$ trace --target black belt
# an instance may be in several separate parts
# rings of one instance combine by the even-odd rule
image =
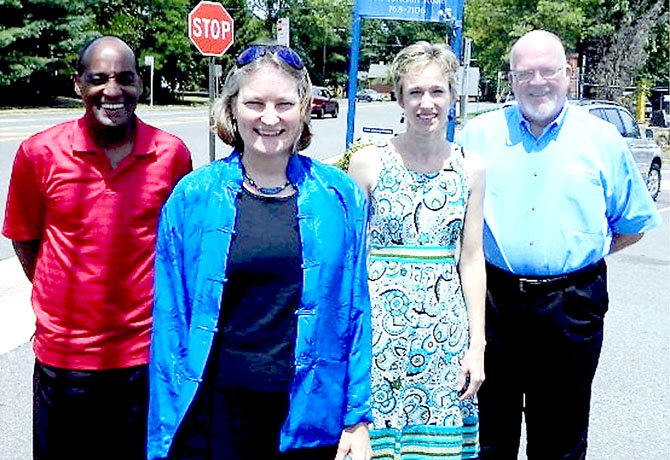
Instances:
[[[550,289],[550,290],[563,288],[576,285],[581,283],[593,281],[605,268],[605,260],[600,261],[575,271],[564,274],[551,276],[531,276],[519,275],[509,272],[489,263],[486,264],[487,274],[487,282],[491,284],[499,283],[504,284],[508,287],[517,287],[519,292],[528,292],[534,290]]]

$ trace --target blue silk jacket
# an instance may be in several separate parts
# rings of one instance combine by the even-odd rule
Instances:
[[[343,427],[371,421],[370,395],[371,335],[369,294],[367,288],[365,230],[367,210],[364,194],[342,171],[301,155],[292,155],[287,170],[288,177],[298,190],[297,203],[303,262],[303,290],[300,304],[297,308],[297,337],[295,347],[295,373],[290,392],[290,409],[280,435],[280,450],[337,444]],[[239,153],[233,152],[229,157],[212,163],[185,176],[176,187],[162,210],[158,232],[155,271],[155,297],[150,369],[150,400],[148,436],[148,459],[166,458],[175,434],[196,394],[217,329],[221,298],[226,285],[225,269],[236,216],[235,199],[241,191],[242,177]]]

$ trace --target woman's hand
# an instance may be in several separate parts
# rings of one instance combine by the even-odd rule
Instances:
[[[347,456],[352,460],[371,460],[372,453],[367,423],[363,422],[344,429],[340,439],[336,456],[334,460],[344,460]]]
[[[484,369],[484,345],[471,345],[464,357],[461,364],[461,374],[458,380],[457,389],[460,392],[468,381],[468,385],[464,392],[459,396],[459,400],[463,401],[474,396],[479,389],[485,378]]]

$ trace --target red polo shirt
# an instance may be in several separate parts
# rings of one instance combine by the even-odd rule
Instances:
[[[150,340],[155,232],[161,207],[176,182],[192,168],[189,151],[179,138],[137,120],[133,151],[113,170],[105,155],[94,143],[82,118],[62,123],[35,135],[23,142],[17,151],[10,182],[3,234],[14,241],[41,240],[33,283],[32,302],[37,319],[34,347],[36,357],[41,363],[62,368],[95,370],[128,367],[147,363]]]

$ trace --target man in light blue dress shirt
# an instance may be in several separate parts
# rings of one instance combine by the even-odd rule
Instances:
[[[486,319],[487,345],[485,360],[486,380],[479,391],[481,460],[517,459],[523,410],[526,417],[528,460],[585,459],[586,453],[591,387],[602,345],[603,321],[608,305],[605,257],[634,243],[661,221],[626,144],[614,126],[572,106],[566,100],[571,71],[560,39],[549,32],[538,30],[527,33],[514,44],[510,54],[510,77],[517,105],[487,113],[469,121],[458,139],[465,150],[479,153],[487,163],[484,242],[488,282]]]

